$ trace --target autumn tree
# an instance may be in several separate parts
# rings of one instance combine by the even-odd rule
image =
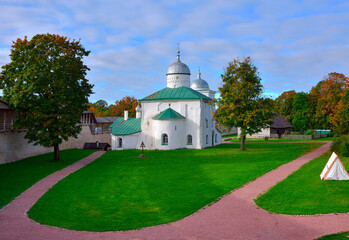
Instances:
[[[349,81],[347,78],[345,86],[343,90],[343,93],[341,93],[341,98],[337,105],[333,115],[330,117],[330,121],[333,125],[336,130],[339,131],[340,134],[345,133],[349,133]]]
[[[313,99],[313,104],[317,104],[314,110],[314,115],[313,119],[314,125],[320,128],[326,129],[334,129],[336,124],[332,121],[342,121],[338,118],[340,115],[335,116],[339,110],[337,105],[340,103],[341,99],[345,94],[345,92],[348,87],[348,78],[343,74],[334,72],[329,74],[314,87],[311,90],[309,94],[310,98]]]
[[[115,102],[115,105],[111,105],[110,110],[112,116],[123,116],[126,109],[129,111],[129,117],[134,117],[136,116],[136,112],[135,109],[139,103],[138,102],[134,97],[128,96],[126,96],[120,100]]]
[[[88,110],[92,112],[93,113],[95,117],[102,117],[111,116],[111,115],[108,104],[105,100],[101,99],[94,103],[89,103],[88,106]]]
[[[284,118],[289,122],[292,122],[294,113],[293,112],[293,104],[294,98],[296,94],[295,90],[290,90],[292,91],[286,91],[282,93],[279,97],[275,99],[274,104],[274,111],[276,112]]]
[[[257,68],[248,56],[245,60],[235,60],[229,64],[225,71],[221,76],[223,82],[223,86],[219,88],[220,96],[221,98],[217,100],[218,108],[214,116],[214,117],[221,125],[229,128],[234,127],[240,127],[241,133],[241,150],[245,150],[245,140],[247,134],[253,134],[261,131],[262,128],[269,127],[271,123],[269,119],[274,115],[271,110],[272,102],[270,99],[266,99],[262,97],[262,85]]]
[[[9,101],[10,107],[21,113],[20,118],[15,122],[15,126],[26,129],[25,138],[37,145],[54,148],[54,160],[59,160],[59,145],[64,140],[68,140],[68,137],[77,137],[82,128],[79,124],[82,113],[87,108],[88,98],[92,91],[93,85],[89,84],[86,78],[86,74],[89,69],[82,61],[83,57],[87,57],[90,53],[81,46],[80,41],[71,40],[58,35],[46,34],[38,34],[29,41],[26,37],[14,41],[12,47],[10,56],[11,62],[2,67],[0,82],[0,86],[3,90],[4,100]]]

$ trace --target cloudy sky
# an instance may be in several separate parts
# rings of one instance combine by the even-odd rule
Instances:
[[[128,1],[112,0],[108,1],[70,0],[49,1],[45,0],[0,0],[0,66],[8,63],[12,40],[26,36],[31,37],[39,33],[54,33],[81,40],[82,45],[92,53],[84,60],[91,69],[87,77],[94,86],[94,93],[89,100],[93,102],[103,98],[110,103],[127,95],[141,98],[166,87],[166,72],[168,67],[176,58],[177,42],[180,42],[181,60],[188,65],[192,73],[191,80],[196,79],[197,70],[200,65],[203,79],[207,80],[211,89],[217,90],[221,83],[220,75],[229,62],[236,58],[250,56],[258,68],[263,82],[265,94],[276,97],[285,90],[308,91],[329,72],[340,72],[348,75],[349,63],[348,59],[349,47],[349,1],[317,0],[306,1],[294,0],[207,0],[170,0],[162,1],[132,0]]]

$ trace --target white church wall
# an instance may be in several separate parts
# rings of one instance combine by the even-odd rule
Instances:
[[[129,135],[117,136],[111,134],[112,142],[112,150],[119,150],[132,149],[136,149],[137,147],[138,140],[140,133],[136,133],[136,134]],[[120,147],[119,144],[119,139],[122,139],[122,144]]]
[[[270,137],[271,135],[270,136],[271,132],[270,134],[270,128],[264,128],[260,130],[262,131],[251,135],[249,134],[245,137],[250,138],[257,138]],[[241,134],[241,130],[238,126],[237,131],[239,138]]]
[[[155,147],[156,149],[165,150],[183,148],[185,145],[184,139],[185,133],[185,120],[183,119],[172,119],[168,120],[155,120],[155,130],[154,134],[155,142]],[[168,138],[168,143],[166,144],[163,143],[162,138],[164,134],[166,134]]]
[[[176,88],[184,86],[189,88],[190,86],[190,75],[180,74],[170,74],[172,75],[167,75],[167,87],[172,88]]]
[[[142,102],[142,133],[138,142],[144,141],[147,149],[156,149],[156,142],[159,142],[160,140],[159,136],[154,135],[155,130],[155,126],[162,120],[153,120],[152,118],[161,112],[169,108],[169,103],[171,108],[179,113],[186,118],[184,121],[183,130],[183,134],[181,137],[181,148],[201,148],[200,133],[200,113],[200,100],[187,100],[185,101],[162,101]],[[191,145],[187,145],[187,135],[191,133],[193,141]]]
[[[221,135],[217,130],[215,127],[215,122],[213,119],[213,115],[214,107],[207,103],[203,102],[202,101],[201,114],[201,125],[202,130],[201,143],[202,143],[201,148],[203,148],[217,145],[219,140],[218,139],[219,137],[221,140]],[[215,139],[217,133],[217,142],[217,144]]]
[[[216,129],[217,141],[215,141],[215,145],[223,144],[222,143],[222,133],[220,132]]]
[[[217,92],[210,90],[198,90],[199,93],[200,91],[200,93],[213,99],[214,97],[215,99],[215,93]]]

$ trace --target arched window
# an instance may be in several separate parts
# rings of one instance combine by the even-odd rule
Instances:
[[[190,135],[187,135],[187,145],[192,145],[192,135],[188,134]]]
[[[208,135],[206,135],[206,144],[208,144]]]
[[[206,128],[208,128],[208,119],[204,119],[206,120]]]
[[[122,138],[119,138],[118,141],[118,147],[121,148],[122,146]]]
[[[168,145],[168,135],[166,134],[162,134],[162,145]]]
[[[215,141],[217,144],[217,134],[215,134]]]

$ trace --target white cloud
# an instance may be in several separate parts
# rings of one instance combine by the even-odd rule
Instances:
[[[102,98],[113,101],[129,94],[141,98],[166,86],[166,71],[169,64],[175,60],[177,40],[181,42],[181,59],[191,68],[192,80],[195,79],[198,66],[202,68],[203,76],[215,91],[220,83],[219,75],[231,60],[237,57],[251,56],[260,70],[266,92],[276,94],[291,89],[299,91],[307,91],[329,72],[336,71],[348,74],[347,53],[349,49],[349,42],[347,38],[349,31],[349,4],[344,2],[335,3],[323,0],[316,3],[310,0],[302,1],[239,1],[220,0],[194,1],[112,1],[72,0],[52,1],[37,0],[39,1],[3,1],[0,19],[0,65],[7,63],[12,40],[25,35],[32,36],[38,33],[57,33],[81,40],[86,49],[92,51],[85,63],[92,69],[88,76],[96,86],[95,93],[91,99],[97,100]]]

